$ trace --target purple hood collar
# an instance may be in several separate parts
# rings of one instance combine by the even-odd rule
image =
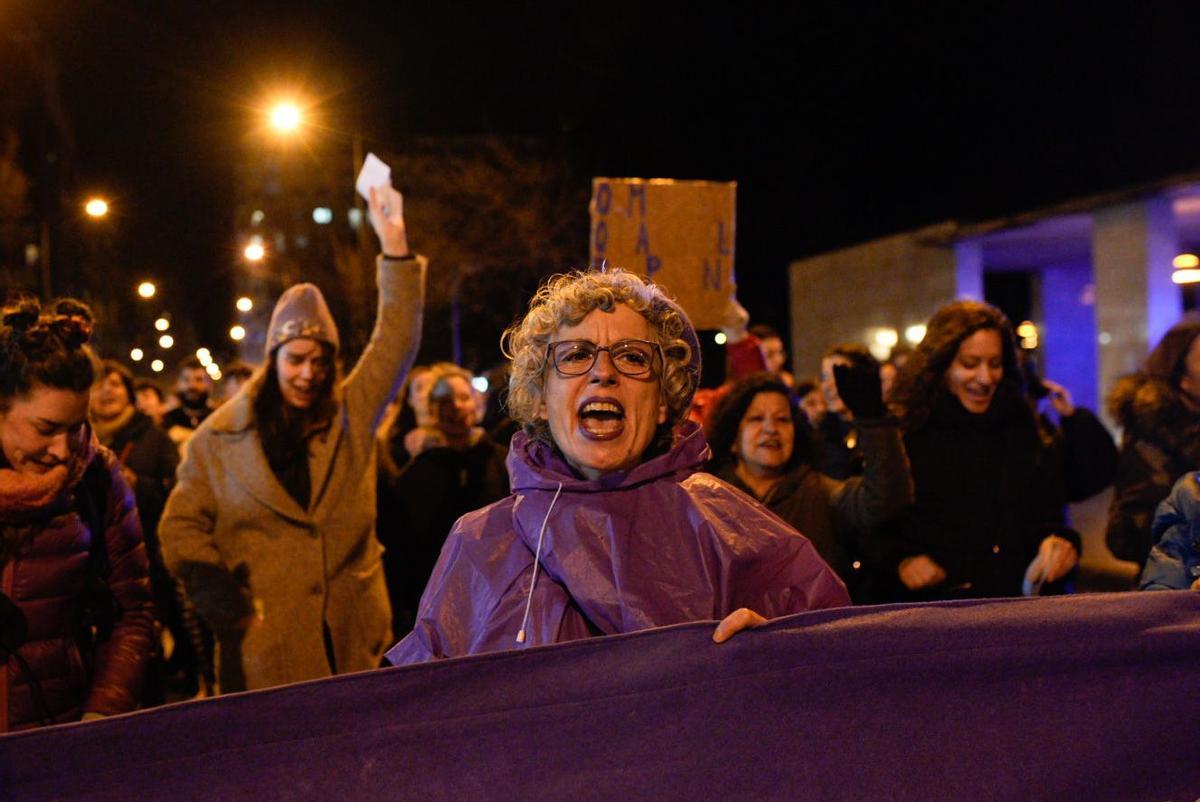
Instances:
[[[578,476],[558,450],[529,436],[523,430],[514,435],[506,462],[512,492],[517,493],[530,490],[557,490],[561,482],[563,493],[589,493],[631,488],[668,477],[680,480],[702,469],[710,457],[711,453],[702,431],[695,422],[685,421],[677,427],[673,447],[667,452],[644,462],[627,472],[617,472],[595,480],[589,480]]]

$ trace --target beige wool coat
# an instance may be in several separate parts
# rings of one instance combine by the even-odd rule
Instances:
[[[164,558],[216,635],[218,683],[222,692],[262,688],[330,675],[323,630],[327,626],[338,673],[376,668],[390,639],[390,610],[375,526],[376,457],[373,429],[393,391],[410,368],[419,344],[426,266],[424,260],[381,260],[378,265],[379,307],[374,333],[357,364],[341,385],[339,410],[329,430],[313,437],[309,452],[312,497],[309,509],[302,509],[276,478],[268,464],[255,423],[252,402],[263,382],[275,380],[274,370],[260,371],[235,397],[209,416],[190,440],[159,528]]]

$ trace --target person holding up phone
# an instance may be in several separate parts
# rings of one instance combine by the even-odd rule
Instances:
[[[293,286],[279,298],[270,320],[264,364],[239,394],[206,419],[190,442],[159,530],[165,558],[216,635],[219,692],[254,689],[377,667],[391,636],[390,610],[375,527],[375,424],[412,363],[419,343],[426,263],[409,252],[400,194],[385,184],[370,189],[369,217],[383,249],[376,266],[380,306],[373,334],[355,368],[343,379],[338,368],[339,333],[319,288],[307,283]]]

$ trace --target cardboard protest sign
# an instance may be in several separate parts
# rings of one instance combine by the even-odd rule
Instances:
[[[676,298],[698,329],[719,328],[735,290],[734,265],[734,245],[736,182],[682,181],[662,179],[594,178],[591,205],[591,261],[594,266],[604,262],[647,276]]]

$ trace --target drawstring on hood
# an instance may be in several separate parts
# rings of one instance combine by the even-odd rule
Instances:
[[[521,626],[516,638],[517,644],[523,644],[526,639],[526,629],[540,564],[540,559],[545,530],[551,513],[558,499],[563,487],[563,483],[559,481],[557,489],[544,517],[539,533],[534,559],[533,573]]]

